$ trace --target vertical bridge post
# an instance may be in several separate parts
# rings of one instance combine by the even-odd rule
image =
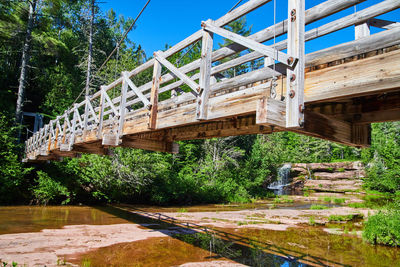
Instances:
[[[127,80],[128,72],[124,71],[123,70],[122,75],[123,78],[121,90],[120,109],[119,127],[118,130],[118,138],[121,138],[123,134],[125,117],[126,111],[126,101],[127,97],[128,85]]]
[[[153,83],[152,85],[150,98],[151,106],[149,119],[148,128],[151,129],[156,129],[157,118],[158,106],[158,94],[160,85],[162,64],[158,60],[154,60],[153,75]]]
[[[291,59],[297,58],[298,60],[294,67],[289,67],[287,70],[286,111],[286,128],[295,128],[304,126],[304,82],[305,48],[304,40],[305,30],[305,0],[288,0],[288,42],[287,53],[292,57]]]
[[[200,77],[199,79],[200,93],[197,98],[197,107],[196,116],[198,120],[206,120],[207,118],[208,105],[208,101],[210,93],[211,75],[212,56],[213,40],[213,33],[204,29],[205,25],[202,24],[203,29],[202,44],[201,58],[200,67]]]

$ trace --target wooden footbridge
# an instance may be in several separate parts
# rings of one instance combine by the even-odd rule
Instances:
[[[108,148],[117,146],[176,153],[179,147],[174,141],[253,134],[267,134],[277,131],[291,131],[357,147],[364,147],[370,145],[370,123],[377,122],[400,120],[400,23],[375,18],[400,7],[400,0],[385,0],[353,13],[313,28],[312,23],[366,1],[362,0],[329,0],[305,10],[305,0],[288,0],[288,19],[245,37],[227,30],[222,27],[271,1],[269,0],[250,0],[217,20],[206,20],[201,23],[201,29],[166,51],[154,53],[154,58],[130,71],[122,72],[121,77],[98,91],[51,121],[26,141],[26,161],[55,160],[64,157],[74,157],[84,153],[108,154]],[[355,25],[355,37],[352,41],[327,48],[305,55],[305,42]],[[180,52],[201,39],[201,58],[180,67],[168,61],[173,55]],[[264,58],[264,66],[234,77],[221,77],[221,72]],[[215,34],[234,41],[231,45],[213,51],[213,38]],[[142,84],[135,84],[135,77],[151,68],[153,72],[152,80]],[[269,45],[264,44],[278,36],[286,36],[285,40]],[[383,29],[371,35],[370,26]],[[223,59],[228,57],[232,60],[217,64]],[[250,52],[238,54],[246,49]],[[310,29],[304,30],[309,23]]]

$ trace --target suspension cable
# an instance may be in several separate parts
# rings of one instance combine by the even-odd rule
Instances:
[[[120,41],[118,42],[116,46],[106,59],[102,65],[97,69],[95,74],[97,74],[105,65],[110,59],[114,53],[118,50],[120,46],[134,26],[139,18],[146,8],[150,2],[152,0],[148,0],[139,13],[128,29],[124,34]],[[71,105],[72,108],[74,104],[75,104],[82,95],[85,90],[85,88],[84,88],[73,102]],[[92,75],[89,84],[93,81],[93,77],[96,75]]]
[[[243,0],[239,0],[228,12],[229,13],[239,5],[242,1]]]

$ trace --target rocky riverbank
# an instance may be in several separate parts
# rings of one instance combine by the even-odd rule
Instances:
[[[357,193],[362,191],[362,180],[365,176],[365,170],[363,164],[358,161],[354,162],[319,163],[293,163],[290,172],[290,184],[286,187],[286,191],[295,194],[301,194],[302,192],[311,190],[316,192],[339,193]]]

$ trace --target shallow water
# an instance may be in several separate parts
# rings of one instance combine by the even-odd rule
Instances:
[[[337,235],[325,233],[321,227],[304,227],[290,228],[286,231],[276,231],[261,229],[242,228],[238,229],[224,229],[218,228],[212,229],[196,228],[197,234],[171,234],[167,237],[154,238],[128,243],[122,243],[94,250],[87,253],[76,255],[63,255],[67,261],[86,266],[166,266],[177,265],[189,262],[196,262],[218,260],[227,260],[253,266],[373,266],[400,266],[400,249],[381,246],[373,246],[364,242],[359,238],[350,235]],[[65,225],[82,224],[100,225],[105,224],[134,223],[155,231],[174,228],[187,228],[178,221],[161,222],[156,219],[147,217],[114,207],[79,207],[75,206],[59,207],[21,207],[0,207],[0,234],[30,232],[39,231],[43,229],[60,228]],[[262,204],[232,205],[210,205],[190,207],[185,207],[186,211],[235,210],[246,208],[261,208],[269,203]],[[179,207],[160,208],[144,206],[136,206],[140,210],[150,213],[156,211],[176,211],[183,208]],[[295,208],[304,207],[304,203],[284,204],[284,206],[291,205]]]

